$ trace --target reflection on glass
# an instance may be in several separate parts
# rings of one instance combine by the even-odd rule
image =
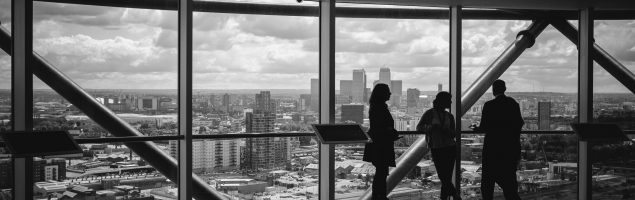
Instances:
[[[109,143],[105,144],[79,144],[84,153],[50,157],[35,157],[33,163],[34,170],[33,174],[34,180],[34,198],[56,198],[61,199],[65,198],[86,199],[98,198],[127,199],[177,199],[178,189],[176,184],[158,171],[145,160],[133,152],[127,147],[121,143]],[[167,154],[171,150],[169,144],[173,141],[155,141],[151,142]]]

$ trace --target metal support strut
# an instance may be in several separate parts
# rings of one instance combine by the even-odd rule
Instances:
[[[545,29],[548,24],[547,20],[539,20],[533,22],[528,29],[519,33],[515,41],[485,70],[463,94],[461,102],[461,115],[456,117],[459,118],[465,114],[478,100],[483,95],[496,79],[498,79],[525,50],[533,45],[536,37]]]
[[[32,68],[33,74],[74,105],[89,117],[112,134],[119,137],[132,136],[143,136],[143,134],[115,115],[115,114],[85,91],[78,85],[38,54],[33,52]],[[154,142],[139,142],[137,143],[127,143],[126,145],[161,173],[171,180],[176,181],[177,179],[178,166],[176,160],[157,147]],[[192,186],[193,192],[193,196],[198,199],[225,199],[221,194],[214,190],[203,180],[194,174]],[[0,27],[0,48],[11,55],[11,37],[8,31]]]
[[[598,63],[602,67],[610,74],[614,77],[634,94],[635,94],[635,74],[610,55],[610,54],[603,49],[596,43],[594,43],[591,50],[591,55],[592,59]],[[578,40],[578,30],[566,20],[554,20],[549,22],[566,37],[577,46],[579,47]]]

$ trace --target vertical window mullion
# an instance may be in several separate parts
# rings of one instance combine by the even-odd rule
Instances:
[[[179,125],[179,134],[185,136],[178,141],[179,146],[178,153],[178,200],[188,200],[192,199],[192,148],[192,71],[192,0],[179,0],[178,7],[178,83]]]
[[[335,122],[335,32],[335,0],[321,0],[319,8],[319,25],[320,29],[319,52],[319,112],[320,124],[330,124]],[[320,144],[319,153],[319,199],[325,200],[330,199],[334,199],[335,182],[334,173],[334,145],[330,144]]]
[[[461,137],[461,118],[463,113],[461,110],[461,75],[462,71],[461,67],[462,63],[461,64],[462,22],[462,7],[459,5],[455,5],[450,7],[450,74],[450,92],[453,98],[451,108],[451,112],[454,116],[456,122],[454,127],[458,135],[459,141]],[[454,177],[454,184],[460,193],[461,167],[461,145],[457,145],[456,158]]]
[[[32,131],[33,122],[32,115],[33,99],[32,74],[30,62],[33,54],[32,42],[33,38],[32,19],[33,0],[12,0],[12,54],[11,58],[12,62],[12,118],[12,127],[14,131]],[[15,200],[24,200],[33,198],[33,173],[32,175],[33,168],[32,163],[34,158],[31,157],[27,158],[13,158],[14,187],[13,194]]]
[[[579,40],[578,63],[579,67],[578,86],[578,107],[579,123],[590,123],[593,119],[592,105],[593,83],[593,63],[590,50],[591,50],[593,43],[593,8],[586,8],[579,11]],[[592,192],[591,181],[592,171],[590,159],[588,158],[590,149],[590,144],[585,141],[579,141],[578,170],[578,185],[578,198],[581,200],[591,199]]]

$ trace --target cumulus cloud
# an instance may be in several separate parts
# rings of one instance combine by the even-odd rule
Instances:
[[[121,37],[116,37],[112,39],[95,39],[89,36],[78,34],[79,35],[39,39],[34,40],[34,49],[49,61],[57,66],[63,71],[81,71],[86,73],[99,72],[155,72],[176,71],[176,56],[175,52],[155,47],[151,39],[136,41]]]
[[[124,89],[141,88],[176,88],[177,54],[177,16],[175,11],[164,11],[105,7],[41,2],[34,2],[34,49],[84,88],[120,88]],[[193,17],[194,23],[194,55],[195,87],[208,89],[229,88],[290,88],[308,89],[311,85],[309,79],[317,77],[319,68],[318,63],[319,35],[318,18],[312,17],[245,15],[195,12]],[[447,85],[449,72],[449,28],[447,20],[414,20],[338,18],[336,22],[336,80],[351,79],[353,69],[366,68],[369,84],[378,78],[379,67],[390,67],[394,79],[403,80],[404,88],[419,88],[423,90],[435,90],[437,82]],[[512,86],[509,91],[532,91],[575,92],[577,81],[577,48],[556,30],[549,26],[537,39],[534,47],[526,50],[502,76]],[[529,27],[530,21],[478,20],[464,20],[463,25],[463,85],[467,88],[516,37],[517,32]],[[596,41],[631,70],[635,69],[635,23],[631,21],[599,21],[596,25]],[[595,71],[596,86],[605,91],[625,91],[608,73]],[[9,88],[10,57],[0,55],[0,87]],[[0,20],[5,28],[10,18],[3,10],[11,7],[8,0],[1,0],[0,5]],[[267,2],[281,0],[261,0]]]
[[[239,30],[259,36],[268,36],[283,39],[295,40],[302,39],[317,38],[319,33],[318,18],[314,17],[299,17],[277,16],[267,16],[245,15],[238,18]],[[282,27],[281,24],[285,24]]]

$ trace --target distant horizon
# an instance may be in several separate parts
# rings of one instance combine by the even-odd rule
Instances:
[[[249,91],[302,91],[307,93],[305,94],[310,94],[310,89],[268,89],[265,88],[261,89],[193,89],[193,91],[244,91],[242,92]],[[145,91],[177,91],[177,89],[96,89],[84,88],[85,91]],[[553,92],[543,91],[539,92],[527,91],[508,91],[504,93],[541,93],[550,94],[548,93],[555,94],[575,94],[578,92]],[[627,92],[594,92],[594,94],[631,94],[633,93]],[[49,88],[34,88],[33,91],[49,91],[54,92],[54,90]],[[428,93],[437,92],[436,90],[420,90],[420,92],[424,92]],[[0,91],[9,91],[12,89],[6,89],[0,88]],[[402,96],[405,96],[406,90],[402,90]],[[485,94],[491,94],[491,91],[488,90]],[[340,91],[339,89],[335,91]],[[446,89],[442,91],[447,91]]]

